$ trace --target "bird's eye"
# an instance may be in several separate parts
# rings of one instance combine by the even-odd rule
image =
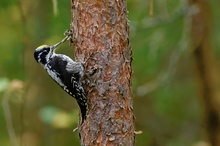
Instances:
[[[43,52],[49,53],[50,52],[50,48],[45,48]]]

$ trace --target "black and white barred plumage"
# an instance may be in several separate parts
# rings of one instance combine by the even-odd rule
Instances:
[[[81,111],[82,117],[82,123],[86,117],[87,104],[86,100],[86,96],[80,80],[83,75],[83,63],[73,61],[72,59],[65,55],[61,54],[57,54],[54,52],[55,48],[60,44],[52,46],[50,46],[44,45],[40,46],[35,50],[34,55],[35,60],[42,65],[49,75],[56,83],[60,85],[60,87],[64,90],[70,95],[76,99]]]

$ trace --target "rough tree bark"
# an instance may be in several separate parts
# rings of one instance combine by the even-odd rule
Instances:
[[[204,109],[204,117],[205,125],[207,132],[208,139],[212,146],[220,146],[220,117],[219,113],[220,113],[219,109],[220,105],[219,104],[217,84],[218,79],[217,78],[217,73],[215,69],[214,57],[213,52],[210,41],[210,29],[211,27],[210,22],[210,18],[211,14],[208,0],[189,0],[189,4],[197,8],[199,12],[193,15],[192,16],[191,28],[192,46],[193,51],[194,49],[193,55],[195,62],[197,74],[199,89],[200,94]]]
[[[134,146],[134,119],[132,103],[131,76],[132,71],[131,68],[132,54],[129,39],[129,31],[127,15],[126,0],[96,0],[92,1],[88,0],[72,0],[72,21],[71,26],[74,36],[75,55],[77,60],[85,62],[85,80],[84,87],[86,91],[89,105],[87,116],[87,118],[82,125],[78,125],[81,144],[85,146],[109,145]]]

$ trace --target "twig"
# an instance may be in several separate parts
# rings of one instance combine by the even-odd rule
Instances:
[[[9,90],[7,90],[3,96],[2,103],[4,114],[6,120],[6,124],[10,139],[10,140],[12,144],[12,146],[18,146],[18,142],[15,132],[15,130],[14,130],[12,121],[10,107],[8,101],[8,99],[10,95],[11,91]]]

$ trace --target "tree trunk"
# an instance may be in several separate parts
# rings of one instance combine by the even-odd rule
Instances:
[[[132,103],[131,76],[132,71],[131,68],[132,54],[129,39],[129,31],[127,15],[126,0],[107,0],[99,1],[101,0],[91,1],[87,0],[83,1],[79,0],[72,0],[72,21],[71,26],[74,36],[75,54],[76,60],[85,62],[85,80],[84,87],[87,94],[87,100],[89,105],[88,110],[87,117],[83,124],[78,126],[81,143],[81,145],[86,146],[108,145],[121,146],[134,146],[134,119]]]
[[[209,0],[189,0],[189,4],[197,8],[198,12],[192,15],[191,29],[192,45],[194,50],[193,55],[195,62],[197,74],[198,79],[199,91],[202,101],[204,109],[205,126],[207,131],[208,140],[209,140],[212,146],[220,146],[220,127],[219,110],[218,97],[217,80],[218,82],[215,66],[213,51],[211,47],[210,38],[210,17],[211,15],[209,5]]]

